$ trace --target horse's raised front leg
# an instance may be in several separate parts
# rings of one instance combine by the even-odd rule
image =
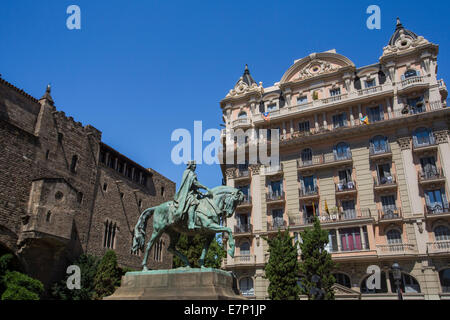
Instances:
[[[206,236],[205,241],[199,262],[200,268],[204,268],[205,259],[211,243],[215,236],[215,234],[214,234]]]
[[[228,243],[230,247],[231,248],[227,251],[229,255],[233,258],[234,258],[235,249],[235,245],[234,240],[232,235],[232,231],[230,228],[222,226],[218,224],[214,223],[211,223],[203,227],[216,232],[225,232],[228,234],[229,238]]]

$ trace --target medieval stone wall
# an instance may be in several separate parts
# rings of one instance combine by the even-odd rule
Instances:
[[[39,101],[0,78],[0,246],[7,249],[18,257],[27,273],[42,280],[47,286],[65,274],[65,266],[83,252],[101,256],[108,250],[104,246],[105,220],[117,222],[117,232],[113,249],[117,254],[120,265],[139,270],[142,257],[131,253],[133,230],[140,214],[145,208],[157,205],[172,198],[175,192],[175,184],[154,170],[141,168],[147,176],[145,187],[101,163],[99,157],[101,146],[101,132],[89,125],[85,126],[55,109],[52,100],[44,97]],[[160,261],[154,261],[152,252],[149,262],[149,268],[171,268],[172,256],[167,253],[168,239],[163,237],[164,244]],[[149,220],[147,234],[151,234],[151,222]],[[108,189],[103,190],[105,182]]]

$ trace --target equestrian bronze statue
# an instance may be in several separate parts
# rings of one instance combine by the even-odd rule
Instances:
[[[244,200],[244,194],[236,188],[225,186],[220,186],[210,189],[199,183],[195,172],[196,166],[195,162],[189,162],[183,176],[180,187],[173,200],[161,204],[161,205],[144,210],[140,216],[134,230],[132,252],[144,249],[147,220],[153,215],[153,231],[146,248],[144,258],[142,263],[143,271],[147,271],[148,255],[153,246],[165,232],[170,238],[170,244],[167,250],[176,255],[182,260],[186,267],[190,267],[188,259],[175,248],[181,234],[192,236],[198,234],[205,235],[205,241],[199,261],[199,265],[203,268],[205,258],[211,242],[217,233],[225,231],[228,235],[228,241],[230,248],[227,253],[234,258],[235,246],[231,229],[220,224],[227,218],[232,217],[238,204]],[[203,189],[208,192],[203,194],[199,189]]]

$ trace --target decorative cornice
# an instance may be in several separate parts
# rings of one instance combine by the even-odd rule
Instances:
[[[235,177],[235,168],[229,168],[225,170],[226,177],[229,179],[231,179]]]
[[[260,164],[252,164],[249,166],[252,173],[252,175],[258,175],[260,174],[260,170],[261,166]]]
[[[411,145],[410,143],[411,141],[411,137],[400,137],[402,138],[398,138],[397,141],[399,145],[401,150],[405,150],[410,149]]]
[[[434,134],[435,139],[437,144],[447,143],[448,141],[448,130],[443,130],[439,131],[435,131]]]

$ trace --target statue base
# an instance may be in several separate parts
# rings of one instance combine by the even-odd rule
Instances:
[[[104,300],[246,300],[246,298],[238,294],[234,278],[231,273],[222,270],[210,268],[198,269],[200,268],[180,268],[169,270],[157,270],[137,272],[127,272],[122,278],[121,285],[113,295],[104,298]]]

